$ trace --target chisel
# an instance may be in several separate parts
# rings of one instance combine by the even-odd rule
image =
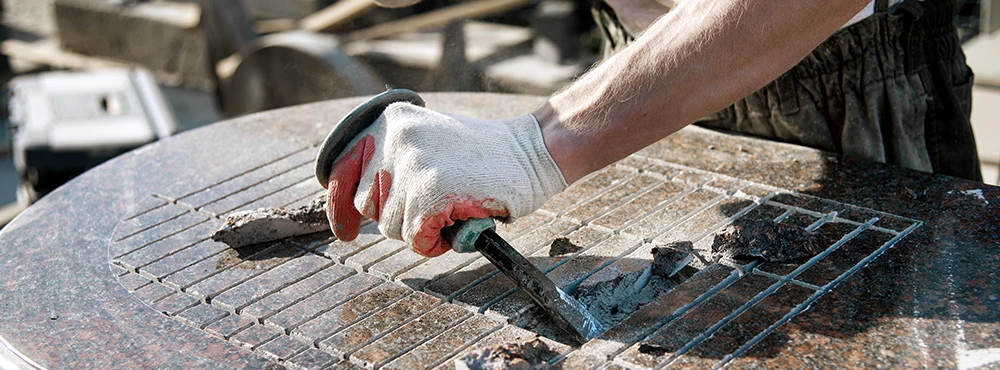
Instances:
[[[499,270],[516,283],[520,289],[526,292],[536,304],[540,306],[560,329],[564,330],[576,341],[581,344],[603,332],[602,326],[589,312],[584,305],[560,289],[542,272],[495,232],[495,222],[491,219],[473,219],[462,222],[442,230],[442,236],[450,242],[455,250],[469,250],[470,247],[484,256]]]

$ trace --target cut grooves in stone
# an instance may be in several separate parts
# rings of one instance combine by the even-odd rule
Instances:
[[[221,222],[215,211],[279,205],[293,207],[305,204],[323,189],[299,176],[309,165],[309,151],[304,149],[190,194],[150,196],[119,224],[109,251],[117,278],[136,298],[165,315],[291,368],[318,368],[332,365],[400,369],[450,366],[453,360],[479,349],[512,341],[527,341],[539,335],[553,352],[548,361],[569,368],[593,368],[616,365],[637,368],[721,366],[742,353],[920,226],[920,221],[774,188],[637,155],[586,177],[531,215],[500,226],[497,232],[563,289],[585,304],[608,330],[578,349],[562,344],[570,342],[516,285],[478,254],[449,253],[431,260],[414,255],[404,244],[381,237],[375,224],[364,225],[358,239],[345,243],[322,233],[233,250],[198,234]],[[710,250],[715,232],[743,220],[763,220],[795,225],[821,236],[820,254],[795,264],[717,258]],[[651,249],[684,242],[691,247],[690,264],[653,267]],[[877,218],[850,219],[863,213]],[[559,250],[549,249],[555,239]]]

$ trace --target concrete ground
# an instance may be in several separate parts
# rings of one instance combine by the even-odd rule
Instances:
[[[975,85],[973,89],[973,101],[972,122],[976,136],[978,148],[983,167],[984,182],[993,185],[1000,183],[1000,62],[1000,32],[996,32],[990,35],[983,35],[965,44],[964,48],[968,63],[976,75]]]

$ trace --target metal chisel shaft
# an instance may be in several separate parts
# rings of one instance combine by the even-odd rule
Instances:
[[[491,229],[487,229],[480,234],[475,243],[475,248],[489,260],[492,264],[509,277],[537,303],[554,321],[559,327],[568,333],[581,344],[604,331],[599,322],[589,314],[586,307],[561,290],[544,274]]]

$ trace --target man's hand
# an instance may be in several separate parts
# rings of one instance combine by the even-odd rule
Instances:
[[[362,214],[377,221],[381,232],[391,238],[404,240],[419,254],[431,257],[445,253],[452,246],[441,238],[440,231],[458,220],[489,217],[513,218],[529,214],[567,186],[558,168],[545,147],[537,121],[531,114],[500,121],[487,121],[450,116],[407,103],[394,103],[386,108],[376,122],[357,136],[333,165],[327,189],[330,195],[327,210],[332,229],[339,239],[352,240],[357,236]]]

